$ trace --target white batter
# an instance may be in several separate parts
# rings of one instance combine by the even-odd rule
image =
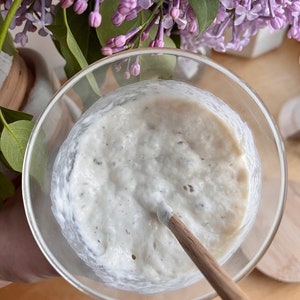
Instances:
[[[95,272],[103,282],[119,288],[147,293],[152,293],[186,286],[199,279],[201,275],[170,231],[159,219],[156,213],[162,202],[169,205],[216,258],[222,263],[236,250],[251,225],[256,212],[260,178],[259,165],[251,134],[248,128],[230,108],[218,99],[207,93],[183,83],[172,81],[150,81],[122,88],[98,101],[81,119],[75,126],[59,152],[54,169],[52,187],[53,210],[66,238],[78,254]]]

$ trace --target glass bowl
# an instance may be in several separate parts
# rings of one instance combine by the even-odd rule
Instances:
[[[260,99],[245,82],[226,69],[209,58],[177,49],[166,49],[145,48],[127,51],[102,59],[83,70],[65,83],[55,95],[36,123],[29,141],[25,156],[23,172],[23,195],[26,213],[31,230],[42,252],[58,273],[79,290],[99,299],[146,299],[150,300],[167,299],[209,299],[216,295],[209,283],[204,278],[189,286],[175,290],[149,294],[141,294],[116,288],[103,284],[90,268],[80,259],[67,242],[53,214],[50,194],[53,166],[58,150],[79,117],[96,101],[104,95],[120,87],[145,80],[174,80],[187,83],[213,94],[224,102],[239,115],[242,121],[246,123],[251,131],[261,166],[261,186],[251,186],[260,194],[256,217],[239,247],[222,266],[236,282],[244,277],[254,268],[269,246],[278,228],[283,212],[286,190],[287,171],[283,144],[273,119]],[[138,73],[136,62],[140,62],[141,70],[138,76],[130,75],[129,69],[134,73]]]

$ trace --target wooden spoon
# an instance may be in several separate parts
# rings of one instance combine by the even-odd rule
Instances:
[[[167,223],[168,228],[170,229],[177,239],[185,251],[212,286],[221,298],[225,300],[245,300],[249,298],[240,288],[228,275],[220,266],[214,258],[191,232],[183,222],[179,218],[176,214],[172,214]]]

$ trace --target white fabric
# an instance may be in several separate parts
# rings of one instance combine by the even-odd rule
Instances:
[[[10,70],[12,63],[13,57],[3,52],[0,52],[0,87],[6,78]]]

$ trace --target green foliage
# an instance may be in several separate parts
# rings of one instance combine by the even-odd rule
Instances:
[[[14,170],[18,172],[22,172],[22,167],[25,150],[30,135],[33,127],[32,116],[26,113],[12,110],[5,108],[0,106],[0,134],[1,132],[0,141],[0,162],[5,166]],[[4,174],[0,173],[0,206],[2,201],[9,197],[13,195],[15,190],[14,186],[10,180],[6,178]]]
[[[0,144],[1,150],[5,158],[9,164],[12,168],[14,170],[18,172],[22,172],[23,161],[27,143],[34,125],[33,121],[24,120],[21,120],[5,125],[1,135]]]
[[[189,0],[189,2],[195,13],[197,18],[199,31],[199,34],[203,33],[210,25],[216,17],[220,3],[220,1],[218,0]]]
[[[0,106],[0,112],[1,112],[3,117],[6,122],[7,123],[11,123],[20,120],[27,120],[31,121],[33,117],[33,116],[24,112],[12,110],[5,108]],[[0,131],[1,133],[4,127],[4,121],[0,122]]]
[[[66,11],[66,9],[59,8],[57,12],[55,19],[54,24],[49,27],[56,39],[56,45],[58,49],[66,61],[65,71],[68,78],[72,77],[75,74],[89,65],[89,61],[87,59],[87,53],[94,52],[89,47],[91,45],[89,37],[90,33],[90,29],[87,25],[83,28],[87,29],[84,35],[81,31],[79,35],[77,30],[74,31],[78,34],[75,38],[70,26],[71,23],[72,28],[76,28],[77,24],[81,24],[78,19],[78,15],[74,19],[74,13],[71,12],[71,10]],[[87,79],[93,92],[98,96],[99,92],[98,85],[93,75],[87,75]],[[87,38],[77,38],[80,36],[87,36]],[[100,52],[100,49],[94,53]],[[70,20],[68,17],[70,14]],[[68,23],[71,20],[70,24]]]

